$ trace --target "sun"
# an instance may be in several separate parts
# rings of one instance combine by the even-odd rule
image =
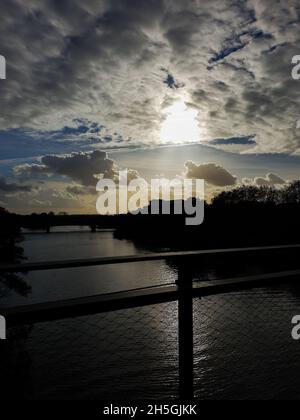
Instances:
[[[172,142],[177,143],[192,142],[196,142],[200,141],[200,131],[197,119],[198,113],[195,109],[187,106],[184,100],[179,100],[169,107],[165,109],[164,113],[166,118],[162,125],[160,133],[160,138],[161,142]]]

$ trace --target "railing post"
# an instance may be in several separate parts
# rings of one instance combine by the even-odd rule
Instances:
[[[193,370],[193,317],[192,276],[191,272],[188,267],[188,260],[185,264],[180,264],[178,271],[178,282],[177,282],[180,293],[178,303],[178,329],[179,351],[179,396],[180,400],[191,401],[193,398],[193,383],[194,379]]]

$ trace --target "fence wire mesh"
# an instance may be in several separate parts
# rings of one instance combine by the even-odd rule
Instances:
[[[6,398],[45,399],[94,399],[98,400],[167,399],[178,398],[178,311],[176,302],[40,324],[27,327],[10,329],[5,353],[1,358],[1,375],[6,384]],[[194,299],[194,391],[196,399],[300,399],[300,353],[299,342],[293,341],[291,335],[291,318],[300,313],[300,289],[290,285],[284,285]]]
[[[30,399],[102,399],[161,398],[176,397],[178,378],[177,309],[176,303],[169,303],[142,308],[137,308],[102,314],[40,324],[27,328],[15,328],[10,330],[8,343],[12,343],[7,350],[9,363],[5,362],[3,368],[8,378],[14,379],[7,396],[16,398],[16,392]]]
[[[194,318],[194,361],[195,383],[195,398],[207,399],[300,399],[300,351],[299,342],[293,340],[291,335],[292,327],[291,321],[293,316],[300,313],[300,289],[293,286],[281,286],[206,297],[195,305]]]

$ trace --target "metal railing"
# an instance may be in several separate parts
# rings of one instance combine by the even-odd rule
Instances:
[[[109,312],[125,309],[141,307],[170,302],[178,301],[178,333],[179,365],[179,395],[181,399],[188,400],[193,398],[193,387],[194,383],[193,372],[193,299],[197,297],[211,296],[217,294],[255,288],[280,282],[299,280],[300,270],[287,271],[212,281],[193,282],[193,277],[189,264],[191,260],[197,259],[197,263],[203,258],[210,256],[217,257],[227,255],[254,255],[258,253],[270,253],[274,251],[296,251],[300,249],[300,245],[287,245],[283,246],[225,249],[160,253],[104,258],[38,263],[30,263],[15,265],[0,265],[0,273],[37,271],[83,267],[101,266],[115,264],[125,264],[148,261],[175,260],[178,268],[178,277],[177,282],[171,285],[159,286],[114,293],[31,305],[0,309],[1,314],[5,316],[8,327],[51,321]]]

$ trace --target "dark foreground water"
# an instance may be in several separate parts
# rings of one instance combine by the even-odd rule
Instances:
[[[2,346],[1,373],[6,386],[6,398],[49,399],[110,399],[177,398],[178,392],[177,303],[158,305],[36,325],[26,328],[9,330],[9,340]],[[194,304],[194,345],[195,397],[202,399],[270,399],[274,398],[291,399],[300,398],[300,343],[291,339],[291,318],[300,312],[300,288],[286,284],[281,286],[195,299]],[[15,305],[115,291],[158,284],[175,282],[177,270],[165,262],[154,262],[97,268],[69,270],[29,274],[24,278],[33,289],[26,299],[11,293],[1,304]],[[114,238],[113,232],[104,232],[93,234],[86,232],[63,233],[26,235],[23,245],[28,260],[34,261],[134,254],[141,251],[131,241],[121,241]],[[224,276],[233,271],[232,261],[221,269],[206,268],[204,272],[199,269],[199,278]],[[235,261],[235,270],[260,271],[251,260],[246,266]]]

